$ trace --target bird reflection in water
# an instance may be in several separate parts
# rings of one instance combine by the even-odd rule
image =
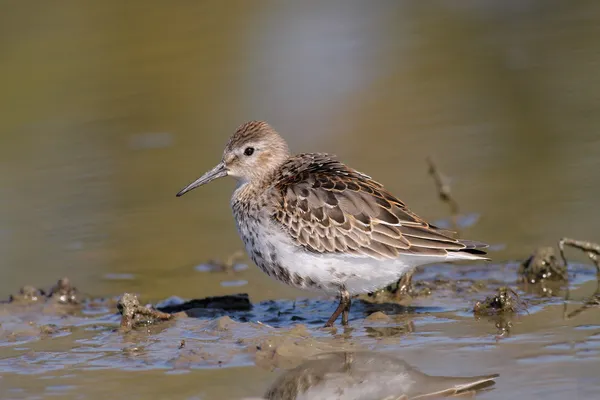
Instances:
[[[317,400],[321,399],[366,400],[391,400],[432,399],[459,396],[470,396],[482,390],[488,390],[494,385],[497,374],[467,377],[430,376],[421,372],[404,361],[395,357],[375,352],[365,351],[363,352],[347,352],[325,353],[310,359],[294,369],[286,372],[275,381],[265,394],[265,398],[271,400]]]

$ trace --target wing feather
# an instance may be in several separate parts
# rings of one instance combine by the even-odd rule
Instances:
[[[299,155],[291,158],[280,170],[285,172],[276,177],[271,189],[278,200],[271,217],[300,245],[315,253],[344,253],[381,259],[393,259],[402,254],[445,255],[449,252],[464,251],[480,254],[486,254],[479,248],[488,247],[482,243],[455,239],[452,232],[440,229],[426,222],[408,209],[405,204],[368,176],[346,166],[330,155],[317,153]]]

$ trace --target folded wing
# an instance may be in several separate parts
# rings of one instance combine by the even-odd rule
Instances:
[[[297,243],[315,253],[342,253],[360,256],[368,256],[379,259],[393,259],[402,254],[446,255],[450,252],[464,251],[474,254],[486,254],[480,248],[487,246],[482,243],[458,240],[452,237],[452,233],[429,224],[410,211],[404,203],[389,193],[384,187],[367,176],[346,166],[328,154],[301,154],[291,159],[284,170],[289,172],[285,175],[279,176],[271,190],[276,190],[280,202],[273,212],[273,218]]]

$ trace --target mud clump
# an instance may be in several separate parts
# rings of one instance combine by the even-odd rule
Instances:
[[[488,297],[483,301],[476,303],[472,311],[477,319],[484,318],[494,323],[497,330],[496,340],[506,337],[511,333],[512,325],[511,316],[522,310],[526,310],[526,304],[522,301],[514,290],[506,287],[502,287],[497,290],[496,294]]]
[[[48,291],[36,288],[30,285],[26,285],[21,288],[17,294],[9,296],[8,303],[23,304],[32,304],[40,302],[50,302],[58,304],[65,304],[76,305],[81,303],[81,297],[77,288],[72,285],[68,277],[59,279],[55,285]]]
[[[521,282],[532,284],[541,283],[549,281],[565,281],[568,279],[566,266],[560,262],[556,255],[554,248],[550,247],[541,247],[536,249],[532,255],[520,265],[518,272]]]
[[[505,287],[500,287],[496,294],[488,297],[484,300],[476,303],[473,309],[474,314],[478,316],[487,316],[513,314],[525,308],[525,303],[520,300],[518,294],[512,289]]]
[[[10,295],[8,300],[0,301],[0,325],[4,325],[4,318],[8,318],[8,324],[0,328],[0,347],[5,343],[25,342],[69,334],[72,328],[67,322],[78,316],[87,305],[83,303],[80,293],[70,282],[69,278],[62,278],[49,290],[40,289],[31,285],[25,285],[15,294]]]
[[[398,282],[385,288],[359,297],[363,300],[370,303],[397,303],[403,305],[409,305],[412,299],[431,296],[436,292],[451,292],[457,294],[469,294],[478,293],[488,290],[491,286],[503,284],[502,282],[490,280],[485,281],[468,279],[461,279],[451,280],[441,276],[437,276],[430,280],[424,280],[413,282],[406,284],[406,278],[403,276]]]
[[[380,311],[376,311],[376,312],[370,314],[365,320],[365,321],[374,322],[387,322],[392,321],[390,317],[384,313]]]
[[[211,328],[216,331],[225,331],[229,330],[233,327],[235,326],[236,322],[233,320],[228,316],[224,316],[214,321],[212,321]]]
[[[8,303],[15,303],[26,304],[35,303],[46,299],[46,296],[43,290],[41,290],[29,285],[26,285],[21,288],[17,294],[9,296]]]
[[[65,278],[59,280],[55,286],[50,290],[49,297],[55,301],[62,304],[79,304],[81,301],[78,289],[76,287],[72,286],[69,279],[65,277]]]
[[[172,319],[173,315],[159,311],[149,307],[141,306],[137,297],[133,294],[125,293],[119,301],[117,307],[122,316],[120,324],[120,330],[126,332],[136,328],[150,325]]]

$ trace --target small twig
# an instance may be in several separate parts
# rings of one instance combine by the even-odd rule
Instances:
[[[567,261],[564,252],[564,247],[565,245],[579,249],[586,253],[595,265],[597,270],[597,274],[600,275],[600,262],[599,258],[600,254],[600,245],[592,242],[587,241],[583,241],[567,238],[563,238],[559,241],[558,246],[565,266],[567,265]]]
[[[434,180],[438,193],[440,199],[449,205],[453,222],[455,229],[457,228],[457,219],[459,211],[459,207],[458,204],[451,194],[451,190],[449,182],[447,177],[440,173],[439,170],[434,162],[431,157],[427,157],[427,162],[429,166],[429,173]]]
[[[269,328],[274,329],[274,327],[270,325],[269,325],[257,320],[256,323],[259,325],[264,326]]]
[[[568,264],[564,251],[565,246],[573,247],[585,252],[595,265],[597,273],[597,287],[593,295],[578,309],[568,314],[566,313],[567,309],[567,305],[570,295],[569,285],[567,285],[564,303],[563,312],[564,317],[567,319],[573,318],[589,308],[600,305],[600,245],[592,242],[578,240],[567,238],[562,238],[558,243],[561,257],[565,266],[569,265]]]

